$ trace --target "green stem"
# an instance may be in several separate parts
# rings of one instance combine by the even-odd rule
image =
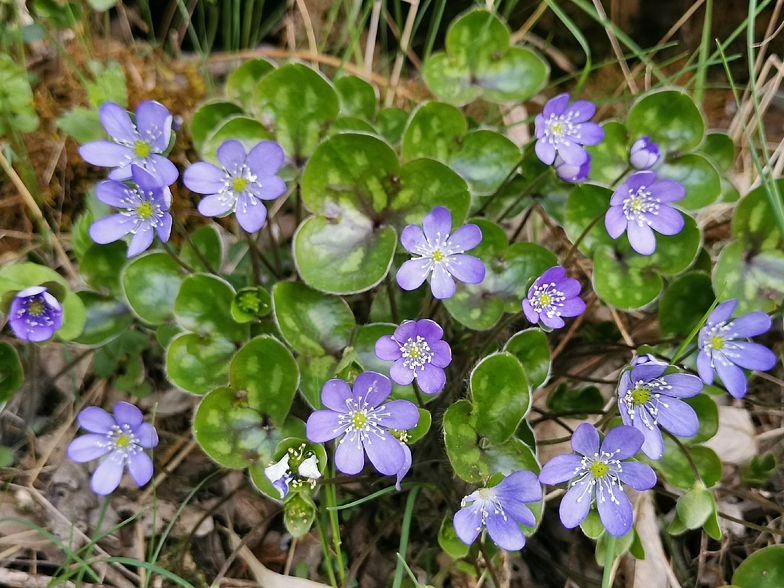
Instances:
[[[342,555],[341,546],[341,541],[338,517],[338,513],[333,508],[337,506],[336,489],[335,485],[330,485],[325,488],[327,497],[328,509],[328,513],[333,536],[333,540],[340,579],[341,583],[345,581],[345,572]],[[332,477],[335,478],[334,465],[334,459]]]
[[[164,249],[173,260],[184,269],[189,273],[195,273],[195,270],[186,262],[179,257],[168,242],[161,242]]]
[[[533,151],[531,148],[526,152],[527,144],[523,149],[523,154],[521,158],[513,167],[499,186],[488,199],[487,199],[476,213],[475,216],[481,215],[490,205],[500,193],[509,183],[519,167],[523,164]]]
[[[605,546],[605,557],[602,584],[602,588],[610,588],[613,563],[615,558],[615,548],[616,538],[608,533],[607,534],[607,540]]]
[[[495,222],[497,223],[501,221],[526,197],[549,175],[551,168],[548,168],[533,180],[522,192],[515,201],[502,212]]]
[[[484,536],[480,539],[479,548],[482,555],[485,561],[485,565],[491,576],[494,584],[496,588],[501,588],[502,585],[500,579],[496,570],[486,549],[485,543]]]
[[[315,521],[319,538],[321,544],[328,575],[330,580],[330,584],[335,588],[338,588],[337,581],[334,572],[333,565],[331,556],[329,552],[328,541],[324,527],[326,525],[326,521],[321,521],[317,517]],[[325,519],[327,510],[321,508],[321,517]]]
[[[179,220],[172,214],[172,219],[176,229],[186,240],[186,241],[193,251],[199,260],[210,273],[217,276],[218,273],[211,265],[194,242],[191,236]]]
[[[709,49],[711,42],[712,14],[713,10],[713,0],[706,0],[702,34],[698,62],[694,95],[694,101],[701,105],[703,99],[708,65],[709,53]]]
[[[410,531],[410,527],[413,511],[415,504],[416,498],[422,486],[415,486],[407,497],[401,531],[401,535],[398,552],[403,559],[406,553]],[[398,559],[392,588],[400,588],[403,578],[404,567]]]
[[[412,383],[413,387],[419,406],[424,409],[425,408],[425,404],[422,397],[420,389],[417,382],[416,383],[416,379],[414,379]]]
[[[391,318],[393,323],[398,324],[399,319],[398,314],[397,303],[393,286],[392,282],[394,278],[392,276],[391,271],[386,282],[386,289],[389,300],[390,306],[390,310]]]
[[[697,466],[695,462],[688,449],[683,444],[678,437],[668,431],[663,429],[663,430],[675,443],[687,459],[695,477],[695,482],[703,482]]]
[[[588,234],[606,215],[607,211],[603,211],[602,213],[592,220],[590,224],[584,229],[575,241],[562,262],[562,266],[567,267],[569,262],[580,244]]]

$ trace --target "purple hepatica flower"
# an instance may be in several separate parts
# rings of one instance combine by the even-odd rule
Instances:
[[[650,142],[650,135],[644,135],[636,140],[632,145],[630,151],[629,160],[632,166],[639,170],[647,170],[651,168],[660,160],[661,156],[658,144],[654,142]]]
[[[630,244],[635,251],[643,255],[650,255],[655,251],[656,241],[654,230],[664,235],[675,235],[683,229],[685,221],[681,213],[668,204],[681,199],[685,196],[685,188],[676,181],[670,180],[656,181],[656,174],[650,171],[636,172],[616,189],[610,201],[611,206],[605,217],[605,227],[612,238],[617,240],[627,229]]]
[[[538,324],[539,320],[547,327],[553,329],[562,328],[565,323],[561,317],[572,317],[580,315],[586,309],[586,304],[579,296],[581,286],[578,280],[570,278],[565,278],[566,270],[560,266],[555,266],[545,271],[530,287],[527,298],[522,301],[522,308],[527,319],[533,324]]]
[[[269,479],[272,485],[279,493],[281,499],[285,498],[289,491],[289,487],[299,488],[308,485],[311,489],[315,488],[316,480],[322,477],[319,467],[317,456],[311,451],[307,451],[304,443],[297,449],[292,447],[287,450],[286,454],[277,462],[264,469],[265,476]]]
[[[60,302],[42,286],[34,286],[22,290],[18,292],[11,303],[8,314],[8,322],[15,336],[20,339],[35,342],[47,341],[63,324],[63,312]]]
[[[660,360],[653,355],[647,353],[637,355],[633,358],[630,364],[633,367],[652,364],[657,365],[662,365],[669,366],[669,363]]]
[[[627,460],[639,451],[644,441],[644,435],[636,428],[623,425],[610,429],[600,447],[600,438],[597,429],[588,423],[582,423],[576,430],[571,439],[572,449],[581,455],[563,454],[553,457],[542,469],[539,478],[543,484],[555,485],[572,480],[573,484],[562,499],[559,511],[561,521],[564,526],[571,529],[580,524],[588,516],[592,501],[596,501],[599,516],[606,530],[615,537],[621,537],[630,531],[633,521],[633,508],[621,485],[625,484],[639,491],[648,490],[656,484],[656,476],[652,468],[646,464]]]
[[[699,346],[700,350],[697,361],[698,372],[703,381],[709,385],[713,384],[715,369],[728,392],[735,398],[743,398],[747,392],[747,382],[746,375],[741,368],[760,371],[771,370],[777,363],[776,355],[763,345],[747,341],[747,338],[763,334],[770,330],[772,323],[770,316],[761,311],[751,312],[729,321],[738,303],[738,299],[731,299],[716,306],[709,316],[699,335]]]
[[[101,202],[125,210],[95,221],[90,225],[89,232],[91,238],[95,243],[104,244],[116,241],[131,233],[132,237],[127,251],[128,258],[138,255],[151,245],[156,232],[163,243],[167,242],[170,236],[172,220],[171,215],[167,212],[169,208],[168,188],[159,184],[156,178],[140,167],[133,165],[132,172],[135,187],[130,187],[122,182],[114,180],[106,180],[99,183],[96,188],[96,196]]]
[[[569,93],[563,93],[548,101],[542,113],[537,115],[535,121],[535,135],[537,139],[535,151],[540,160],[549,166],[554,163],[557,152],[568,165],[581,166],[588,158],[588,153],[582,146],[599,144],[604,139],[604,130],[596,123],[587,121],[593,117],[597,109],[590,101],[578,100],[569,105]]]
[[[411,401],[397,400],[382,404],[390,395],[392,388],[389,378],[374,372],[366,372],[359,375],[354,382],[353,391],[345,381],[338,379],[329,380],[323,387],[321,401],[329,409],[312,412],[307,422],[307,438],[314,443],[322,443],[336,438],[345,433],[335,450],[335,464],[340,471],[348,475],[358,474],[363,468],[365,452],[374,466],[383,475],[396,475],[401,470],[406,458],[400,442],[389,430],[407,430],[416,426],[420,417],[418,409]]]
[[[188,167],[183,176],[183,182],[192,191],[208,195],[199,202],[198,209],[202,215],[212,217],[223,216],[234,210],[240,226],[248,233],[253,233],[261,229],[266,219],[267,211],[261,200],[274,200],[286,192],[286,183],[276,175],[284,161],[284,150],[274,141],[261,141],[247,153],[241,142],[235,139],[230,139],[222,143],[217,150],[217,158],[222,168],[207,162],[197,162]]]
[[[557,155],[555,160],[554,167],[556,174],[558,178],[565,181],[574,183],[586,180],[590,172],[591,167],[590,166],[591,156],[587,153],[587,159],[580,165],[572,165],[568,164],[562,159],[560,155]]]
[[[427,394],[435,394],[443,388],[446,382],[445,368],[451,363],[452,358],[450,345],[442,340],[443,330],[436,322],[427,319],[416,321],[407,321],[397,328],[393,335],[380,336],[375,345],[375,353],[379,359],[394,362],[390,369],[390,377],[400,386],[408,386],[415,378],[421,390]]]
[[[491,538],[499,547],[509,551],[519,551],[525,544],[525,536],[518,523],[533,528],[536,524],[534,514],[526,504],[540,501],[542,497],[542,488],[536,475],[529,471],[520,470],[512,473],[496,486],[488,488],[482,488],[463,498],[461,504],[462,508],[455,515],[453,521],[456,534],[461,541],[470,546],[474,542],[485,524]]]
[[[99,140],[86,143],[79,148],[79,153],[84,160],[92,165],[115,168],[109,174],[109,178],[115,180],[126,180],[132,178],[131,165],[135,164],[144,168],[166,186],[173,184],[180,175],[175,165],[161,154],[167,150],[171,138],[172,116],[166,107],[155,101],[142,101],[135,111],[136,122],[135,126],[126,110],[114,102],[106,102],[98,109],[101,122],[113,141]]]
[[[477,257],[463,253],[478,246],[482,239],[482,233],[477,225],[469,224],[460,227],[450,236],[452,225],[451,213],[447,208],[439,206],[424,216],[423,224],[424,234],[418,225],[407,225],[401,235],[401,243],[408,252],[421,256],[404,262],[395,276],[399,285],[403,290],[414,290],[424,282],[428,275],[432,273],[431,286],[433,296],[438,299],[450,298],[455,292],[456,287],[453,277],[468,284],[477,284],[483,281],[486,269],[483,262]]]
[[[682,373],[663,375],[669,365],[656,363],[643,364],[623,373],[618,390],[618,405],[624,425],[634,426],[644,434],[645,440],[642,446],[643,453],[652,460],[660,460],[664,452],[663,438],[659,426],[680,437],[692,437],[699,431],[699,421],[696,413],[692,407],[679,399],[692,397],[700,393],[703,387],[702,381],[696,376]]]
[[[137,407],[125,402],[119,402],[114,405],[113,416],[100,407],[87,407],[77,417],[78,424],[90,433],[77,438],[70,443],[67,449],[67,456],[70,460],[81,463],[90,461],[106,455],[92,475],[91,486],[93,492],[99,495],[107,495],[114,491],[119,485],[126,465],[133,481],[139,486],[145,485],[152,478],[153,470],[152,460],[142,449],[156,447],[158,443],[157,432],[152,424],[143,422],[143,415]]]
[[[406,443],[401,440],[400,443],[404,453],[404,459],[403,463],[400,468],[396,474],[396,484],[395,486],[398,491],[401,491],[401,484],[402,480],[411,468],[412,462],[412,455],[410,449]]]

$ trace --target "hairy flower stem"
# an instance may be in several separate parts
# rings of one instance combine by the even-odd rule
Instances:
[[[415,378],[412,383],[413,388],[416,395],[418,404],[421,408],[425,409],[425,405],[417,382]]]
[[[497,571],[492,563],[491,558],[488,553],[485,546],[485,540],[483,536],[479,543],[479,548],[482,555],[484,559],[485,566],[490,573],[494,584],[496,588],[500,588],[502,585]]]
[[[518,206],[521,201],[530,194],[550,173],[551,168],[548,168],[533,180],[521,193],[516,200],[503,211],[495,221],[497,223],[501,222],[514,208]]]
[[[689,463],[695,477],[695,482],[703,482],[696,463],[691,455],[689,450],[683,444],[678,437],[665,429],[661,429],[665,434],[673,440],[680,450],[684,455]]]
[[[330,508],[337,506],[336,489],[335,485],[327,485],[325,491],[328,508],[328,513],[332,531],[334,548],[338,567],[338,571],[341,583],[345,581],[345,571],[342,558],[340,530],[337,511]],[[332,465],[332,477],[335,478],[335,463],[333,456]]]
[[[391,318],[393,323],[398,324],[399,321],[398,316],[397,302],[395,296],[395,291],[394,291],[392,274],[390,273],[386,282],[386,291],[389,298],[390,310]]]
[[[602,588],[610,588],[611,584],[613,563],[615,558],[615,550],[616,538],[608,533],[607,534],[607,540],[605,546],[605,557],[602,584]]]
[[[511,244],[515,243],[522,232],[528,221],[531,217],[534,210],[540,205],[537,203],[529,207],[525,213],[519,225],[510,239],[509,243]]]
[[[590,222],[591,223],[583,230],[567,253],[563,260],[562,265],[567,268],[570,261],[580,244],[588,234],[606,215],[608,211],[604,211]]]
[[[278,280],[283,280],[282,275],[265,257],[253,235],[246,232],[246,238],[248,241],[252,262],[255,254],[257,261],[264,265]]]
[[[516,163],[499,186],[480,208],[474,216],[478,216],[484,212],[500,193],[509,183],[519,167],[529,158],[534,151],[533,149],[528,149],[526,153],[526,148],[536,140],[532,139],[523,149],[523,155],[520,160]]]
[[[161,242],[164,249],[171,258],[179,265],[189,273],[195,273],[195,270],[186,262],[179,257],[168,242]]]
[[[217,276],[218,272],[213,268],[201,251],[194,242],[190,234],[176,217],[175,215],[172,215],[172,220],[176,229],[185,239],[199,260],[210,273]]]
[[[258,286],[262,285],[260,265],[260,256],[253,238],[252,235],[243,229],[241,229],[248,243],[250,258],[251,256],[251,269],[252,269],[254,285]]]

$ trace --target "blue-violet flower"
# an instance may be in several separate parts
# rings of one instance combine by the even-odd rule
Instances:
[[[542,113],[535,117],[535,134],[536,138],[535,151],[539,159],[547,165],[553,165],[557,152],[568,165],[581,166],[588,158],[588,154],[583,145],[598,145],[604,138],[604,130],[599,124],[589,121],[595,114],[596,108],[590,101],[578,100],[569,105],[569,93],[563,93],[553,98],[546,103]]]
[[[714,382],[714,368],[728,392],[735,398],[741,398],[746,395],[748,386],[746,375],[741,368],[760,371],[771,370],[777,363],[776,355],[768,348],[760,344],[748,341],[747,338],[763,334],[770,330],[772,323],[770,316],[761,311],[750,312],[730,321],[738,303],[738,299],[731,299],[717,305],[709,316],[704,327],[700,331],[698,343],[700,351],[697,360],[698,373],[704,382],[710,386]]]
[[[509,551],[516,551],[524,547],[526,541],[525,536],[518,523],[533,528],[536,524],[534,514],[526,504],[540,501],[542,497],[542,488],[536,475],[531,471],[520,470],[512,473],[494,487],[480,488],[461,500],[461,509],[455,515],[453,521],[456,534],[463,543],[471,545],[475,540],[485,525],[491,538],[499,547]]]
[[[141,166],[158,179],[161,184],[169,186],[177,180],[179,173],[175,165],[161,154],[167,150],[171,138],[172,116],[166,107],[156,101],[141,101],[135,112],[136,125],[132,122],[128,112],[121,106],[113,102],[105,102],[99,109],[100,122],[113,140],[97,140],[86,143],[79,148],[80,155],[86,162],[96,166],[115,168],[108,174],[111,180],[127,180],[131,178],[131,164]]]
[[[591,156],[586,151],[587,157],[584,163],[577,165],[570,165],[563,160],[560,155],[557,155],[553,166],[558,178],[564,181],[575,183],[583,181],[587,179],[591,168],[590,164],[591,160]]]
[[[335,452],[335,466],[346,475],[357,475],[363,468],[365,452],[374,467],[383,475],[397,475],[403,466],[406,458],[401,442],[389,430],[407,430],[416,426],[420,417],[417,407],[410,401],[399,399],[383,404],[391,392],[392,386],[389,378],[374,372],[364,372],[357,377],[352,388],[344,381],[339,379],[331,379],[323,386],[321,400],[327,410],[315,410],[307,420],[307,438],[313,443],[324,443],[342,435]]]
[[[632,145],[630,149],[629,161],[633,167],[639,170],[647,170],[655,166],[661,157],[660,150],[658,144],[650,141],[650,135],[644,135],[636,140]]]
[[[555,266],[545,271],[541,276],[536,279],[529,289],[528,295],[522,302],[522,308],[527,319],[535,326],[541,320],[546,327],[553,329],[561,328],[566,324],[561,317],[572,317],[580,315],[586,308],[585,302],[579,297],[581,286],[578,280],[571,278],[565,278],[566,270],[560,266]]]
[[[113,408],[113,416],[98,406],[89,407],[80,412],[77,418],[79,425],[90,433],[73,439],[67,449],[67,457],[74,462],[88,462],[106,455],[92,474],[91,487],[94,493],[100,495],[108,495],[118,487],[126,465],[133,481],[139,486],[145,485],[152,478],[153,470],[152,459],[142,450],[156,447],[158,443],[157,432],[152,424],[143,422],[142,412],[136,407],[126,402],[117,402]]]
[[[286,192],[286,184],[277,174],[284,162],[284,151],[275,141],[261,141],[246,154],[243,144],[235,139],[229,139],[218,147],[216,155],[221,167],[205,162],[197,162],[188,167],[183,176],[183,182],[191,191],[208,195],[199,202],[198,209],[202,215],[210,217],[224,216],[235,210],[238,223],[247,233],[253,233],[261,229],[266,219],[267,211],[261,200],[274,200]]]
[[[683,229],[685,221],[681,213],[668,204],[681,199],[685,196],[685,188],[676,181],[666,180],[656,181],[656,173],[648,171],[634,173],[616,189],[611,198],[611,206],[605,217],[605,226],[610,236],[614,239],[618,238],[627,230],[630,244],[635,251],[643,255],[650,255],[656,250],[656,240],[654,230],[664,235],[675,235]]]
[[[47,341],[63,325],[63,312],[61,303],[43,286],[33,286],[19,291],[11,302],[8,313],[8,322],[15,336],[20,339],[35,342]]]
[[[436,322],[427,319],[416,321],[408,321],[399,326],[392,335],[386,335],[379,338],[375,345],[376,356],[381,360],[394,362],[390,369],[390,378],[401,386],[407,386],[415,379],[423,392],[427,394],[435,394],[443,388],[446,382],[445,368],[451,363],[452,358],[450,345],[442,340],[443,330]]]
[[[663,438],[659,426],[680,437],[691,437],[697,434],[699,427],[699,420],[694,409],[681,399],[693,397],[701,392],[704,383],[697,376],[680,373],[663,374],[669,366],[665,364],[655,363],[647,363],[623,372],[618,390],[618,407],[624,424],[635,427],[644,434],[645,440],[642,446],[643,453],[652,460],[659,460],[663,456],[664,450]]]
[[[453,278],[469,284],[477,284],[483,281],[486,269],[483,262],[477,257],[463,253],[477,246],[482,241],[482,233],[478,226],[473,224],[463,225],[450,236],[452,225],[451,213],[447,208],[438,206],[425,216],[422,225],[424,232],[419,226],[411,224],[405,227],[401,235],[401,242],[404,248],[411,253],[419,256],[403,263],[396,275],[399,286],[405,290],[414,290],[424,282],[428,275],[432,274],[431,287],[433,296],[438,299],[450,298],[455,292],[456,288]]]
[[[611,535],[619,538],[629,532],[633,523],[633,507],[623,488],[623,483],[639,491],[648,490],[656,484],[656,476],[652,468],[646,464],[627,460],[639,451],[644,441],[644,435],[634,427],[622,425],[609,430],[600,446],[600,436],[595,427],[584,422],[574,431],[570,446],[580,455],[570,454],[557,455],[545,464],[539,476],[541,483],[554,486],[571,480],[571,486],[561,501],[559,513],[562,524],[567,528],[575,528],[588,516],[591,505],[595,500],[601,522]]]
[[[135,187],[130,187],[122,182],[114,180],[105,180],[96,185],[96,197],[103,203],[124,210],[93,222],[89,229],[89,235],[94,242],[104,244],[116,241],[131,233],[132,237],[127,252],[127,258],[134,257],[145,250],[151,245],[156,232],[163,243],[167,242],[171,232],[172,219],[169,213],[170,195],[168,187],[160,185],[156,178],[140,167],[133,164],[132,171]]]

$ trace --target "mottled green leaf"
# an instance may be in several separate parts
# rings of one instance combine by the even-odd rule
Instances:
[[[686,490],[693,488],[696,481],[690,464],[683,452],[666,434],[664,440],[665,452],[661,460],[653,461],[640,454],[640,461],[647,463],[666,479],[669,483],[678,488]],[[713,450],[703,446],[697,445],[688,449],[707,488],[713,487],[721,479],[722,471],[722,465],[720,460]]]
[[[498,353],[483,359],[474,369],[470,378],[471,394],[475,408],[476,421],[475,430],[493,443],[502,443],[510,438],[529,409],[531,399],[525,373],[519,361],[510,353]]]
[[[127,307],[111,298],[105,298],[95,292],[83,291],[73,295],[81,302],[83,330],[80,329],[73,339],[78,343],[85,345],[98,346],[121,334],[133,320],[133,316]],[[66,309],[70,296],[64,302],[64,317],[68,314]],[[65,322],[63,327],[58,333],[62,332],[65,327]]]
[[[665,339],[678,336],[686,338],[699,322],[710,307],[715,298],[711,286],[711,279],[707,274],[700,272],[691,272],[677,278],[667,289],[661,299],[659,319],[660,333],[661,337]]]
[[[699,151],[704,154],[709,156],[717,165],[720,171],[724,173],[728,172],[733,166],[736,151],[734,142],[727,132],[723,131],[711,131],[706,134],[703,143],[699,146]]]
[[[629,142],[628,131],[622,123],[615,121],[607,121],[601,124],[605,132],[604,139],[597,145],[585,147],[591,156],[589,179],[593,182],[614,186],[625,173],[631,170],[629,159]]]
[[[154,324],[161,324],[174,318],[174,304],[182,282],[185,277],[180,267],[168,254],[160,252],[152,252],[136,258],[129,263],[122,272],[121,281],[126,298],[131,308],[142,320]]]
[[[236,322],[231,315],[231,306],[235,293],[232,287],[225,281],[215,276],[203,274],[192,274],[183,280],[182,284],[175,300],[174,310],[178,323],[184,328],[192,332],[202,335],[218,335],[231,341],[240,342],[247,340],[249,333],[247,325]]]
[[[0,342],[0,403],[4,404],[13,397],[14,393],[21,387],[24,381],[24,372],[20,359],[16,350],[10,343],[4,342]]]
[[[171,341],[166,354],[166,368],[168,378],[176,385],[195,394],[204,394],[218,387],[229,385],[229,363],[237,350],[235,344],[221,336],[202,336],[192,333],[184,333]]]
[[[118,294],[120,290],[120,275],[126,262],[127,243],[121,240],[107,244],[94,244],[86,251],[79,268],[79,272],[89,286],[96,290],[105,290],[114,295]]]
[[[686,190],[686,196],[681,200],[677,201],[676,205],[687,210],[694,210],[702,208],[716,201],[722,193],[722,187],[719,173],[714,164],[701,154],[693,153],[677,157],[668,157],[656,170],[658,180],[674,180],[680,183]]]
[[[201,254],[215,271],[219,270],[222,257],[222,244],[219,232],[215,226],[211,224],[200,228],[191,234],[191,238],[194,244]],[[184,261],[198,272],[207,272],[208,268],[204,265],[189,243],[185,242],[182,248],[181,257]]]
[[[610,201],[613,191],[605,187],[592,184],[582,184],[575,187],[571,192],[567,201],[564,217],[564,227],[571,241],[575,242],[591,224],[595,223],[580,243],[579,247],[586,255],[592,256],[600,246],[615,246],[616,242],[610,236],[605,227],[604,218],[596,219],[604,216],[610,207]],[[621,237],[622,243],[626,237]]]
[[[503,350],[514,355],[523,366],[528,384],[531,390],[537,389],[546,382],[550,371],[550,351],[546,334],[538,328],[531,328],[517,333],[508,340]]]
[[[228,77],[226,81],[226,92],[230,99],[242,104],[245,108],[250,109],[255,89],[261,79],[276,68],[273,64],[263,59],[255,58],[247,61],[235,69]]]
[[[383,137],[391,144],[395,145],[401,142],[404,130],[409,117],[408,113],[402,109],[395,107],[388,107],[380,110],[376,117],[376,124]]]
[[[649,93],[634,104],[628,116],[626,125],[633,141],[644,135],[650,135],[652,141],[657,142],[664,154],[689,151],[701,144],[705,131],[705,125],[701,112],[690,96],[681,90],[667,89]]]
[[[205,103],[194,112],[191,122],[191,133],[194,145],[199,149],[211,133],[215,129],[228,118],[237,115],[241,115],[244,111],[236,103],[222,100],[216,100]]]
[[[234,115],[225,119],[214,128],[206,138],[200,149],[204,159],[219,166],[216,153],[219,146],[227,140],[232,139],[239,140],[243,145],[247,153],[260,141],[273,139],[273,135],[257,120],[245,115]]]
[[[746,250],[759,251],[781,247],[782,240],[777,228],[775,216],[770,206],[764,186],[759,186],[750,192],[740,201],[733,216],[732,229],[733,238],[741,243]],[[781,194],[784,194],[784,180],[776,180]]]
[[[699,420],[699,429],[696,435],[682,439],[683,444],[688,446],[702,443],[714,437],[718,430],[719,421],[718,408],[716,403],[708,393],[701,393],[690,398],[684,398],[683,401],[691,406],[695,411]]]
[[[732,584],[740,588],[779,588],[784,585],[784,545],[771,545],[753,553],[739,565],[732,577]]]
[[[756,254],[743,250],[742,243],[735,241],[724,248],[715,267],[712,280],[714,292],[721,293],[721,301],[737,298],[739,302],[735,315],[739,315],[758,310],[771,313],[781,302],[784,292],[784,253],[776,249],[766,250]]]
[[[360,117],[370,120],[375,115],[378,99],[378,93],[375,87],[370,83],[361,78],[351,75],[345,75],[334,81],[335,87],[338,93],[340,100],[340,108],[341,112],[349,116]]]

